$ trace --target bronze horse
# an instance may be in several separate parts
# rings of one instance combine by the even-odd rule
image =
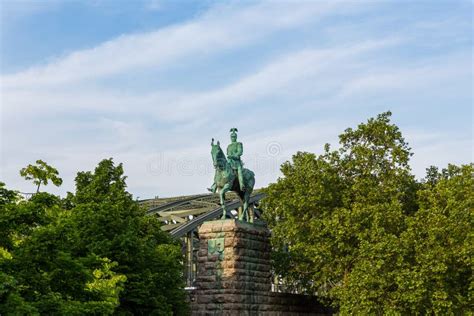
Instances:
[[[236,192],[243,204],[243,211],[239,215],[239,220],[244,220],[249,222],[253,222],[253,216],[250,216],[248,208],[249,204],[249,200],[255,184],[255,175],[251,170],[244,168],[243,173],[245,191],[240,190],[239,181],[235,170],[233,170],[226,158],[226,157],[220,146],[220,143],[214,144],[214,139],[212,139],[211,146],[211,153],[215,170],[214,183],[209,191],[215,193],[217,190],[220,196],[220,201],[223,211],[222,219],[226,219],[225,196],[226,192],[231,191]]]

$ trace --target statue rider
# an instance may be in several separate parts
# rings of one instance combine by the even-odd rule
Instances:
[[[243,153],[243,146],[241,142],[237,142],[237,132],[238,132],[237,128],[230,128],[231,136],[231,142],[227,148],[227,158],[229,163],[233,170],[237,171],[240,188],[241,191],[245,191],[244,181],[242,169],[243,171],[242,163],[240,158]]]

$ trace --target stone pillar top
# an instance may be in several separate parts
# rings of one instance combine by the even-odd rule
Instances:
[[[227,219],[223,220],[217,220],[204,222],[199,229],[200,234],[223,232],[234,232],[245,231],[251,234],[269,234],[269,230],[264,222],[259,222],[251,223],[242,221],[235,219]]]

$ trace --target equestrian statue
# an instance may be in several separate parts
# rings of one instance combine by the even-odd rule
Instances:
[[[248,208],[249,204],[249,200],[255,184],[255,175],[251,170],[244,168],[241,159],[243,152],[243,146],[241,142],[237,142],[237,128],[231,128],[231,142],[227,148],[227,158],[220,146],[219,140],[216,145],[213,138],[211,144],[211,153],[215,170],[214,183],[208,190],[214,193],[218,192],[220,196],[220,201],[223,211],[222,219],[226,219],[225,197],[225,193],[229,191],[236,192],[243,204],[243,209],[239,216],[239,220],[245,220],[248,222],[253,222],[253,216],[250,216]]]

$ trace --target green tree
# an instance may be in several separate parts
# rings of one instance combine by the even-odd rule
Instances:
[[[111,158],[100,162],[94,172],[79,172],[76,181],[77,190],[62,200],[54,195],[42,192],[36,194],[29,200],[18,201],[13,191],[0,186],[0,245],[0,315],[36,315],[40,314],[55,315],[182,315],[187,313],[182,272],[182,257],[179,244],[161,230],[159,221],[153,217],[146,216],[127,191],[121,163],[115,166]]]
[[[425,184],[416,182],[409,168],[410,149],[396,126],[390,122],[391,112],[386,112],[361,124],[355,129],[347,129],[340,137],[340,148],[332,151],[328,144],[321,155],[300,152],[293,156],[293,161],[284,163],[280,169],[284,175],[266,189],[267,196],[264,201],[265,216],[272,230],[275,269],[277,273],[283,276],[287,284],[308,292],[317,294],[339,308],[341,314],[372,314],[435,311],[426,295],[411,309],[410,285],[403,285],[407,267],[418,262],[413,243],[416,237],[407,234],[416,222],[421,226],[426,219],[419,218],[426,208],[417,197],[417,192],[433,185],[440,177],[431,169]],[[461,285],[454,282],[451,294],[456,293],[461,301],[466,301],[466,291],[461,289]],[[466,215],[461,226],[472,229],[472,222],[466,221]],[[466,208],[459,208],[460,212],[467,213]],[[458,236],[460,241],[466,239],[462,236]],[[445,254],[453,253],[446,249]]]
[[[70,219],[70,213],[60,209],[60,198],[46,193],[38,193],[27,201],[12,201],[3,205],[0,214],[0,314],[5,315],[71,315],[112,314],[119,303],[119,296],[125,277],[111,270],[116,264],[105,258],[101,258],[93,254],[78,254],[71,251],[72,247],[77,241],[77,228]]]
[[[18,281],[11,273],[7,273],[5,268],[13,258],[11,252],[13,244],[11,235],[13,231],[12,227],[16,224],[11,222],[11,217],[5,214],[11,213],[11,209],[15,207],[18,200],[18,197],[15,191],[7,189],[4,183],[0,181],[0,313],[8,314],[27,315],[37,313],[37,310],[22,298],[21,293],[19,293],[19,285]]]
[[[77,228],[78,241],[73,247],[74,251],[78,253],[84,252],[97,254],[118,263],[114,270],[127,277],[124,290],[120,298],[120,305],[117,312],[121,314],[147,315],[152,314],[160,315],[185,314],[187,310],[186,306],[182,270],[182,256],[179,244],[159,228],[161,225],[156,218],[147,216],[126,190],[126,184],[122,164],[114,165],[112,159],[107,159],[100,162],[94,172],[79,172],[76,178],[76,192],[74,196],[69,196],[70,202],[73,207],[71,216]]]
[[[49,180],[56,186],[60,186],[62,183],[62,179],[58,175],[58,171],[54,168],[49,165],[45,162],[41,160],[37,160],[35,165],[30,164],[26,167],[20,170],[20,175],[27,180],[33,180],[33,182],[37,187],[36,191],[38,194],[41,184],[47,185]]]
[[[400,303],[404,308],[403,313],[408,314],[417,314],[460,315],[469,313],[474,305],[473,297],[474,283],[472,271],[472,261],[474,257],[474,235],[473,231],[474,207],[474,164],[459,166],[450,165],[439,173],[435,167],[429,168],[423,186],[418,193],[420,209],[414,216],[406,217],[407,228],[401,235],[402,248],[405,255],[403,262],[395,272],[397,276],[397,287]]]
[[[11,204],[17,201],[19,197],[15,191],[7,189],[5,183],[4,183],[0,181],[0,207],[3,206],[10,204]]]

